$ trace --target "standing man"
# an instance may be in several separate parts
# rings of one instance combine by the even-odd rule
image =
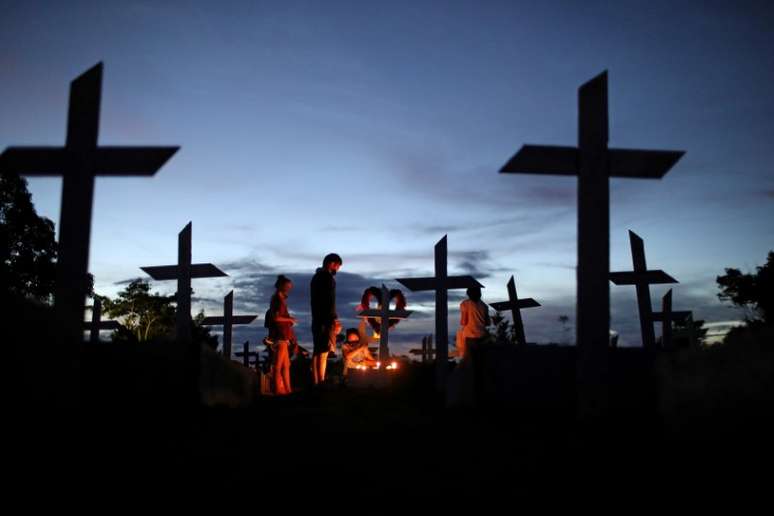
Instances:
[[[335,276],[342,264],[342,259],[338,254],[332,253],[324,257],[322,267],[317,269],[311,281],[310,288],[311,296],[312,330],[314,346],[313,355],[313,380],[316,387],[325,381],[328,352],[335,351],[336,335],[340,329],[340,325],[336,311],[335,293],[336,287]]]

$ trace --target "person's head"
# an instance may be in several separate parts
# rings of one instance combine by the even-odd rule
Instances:
[[[469,298],[474,301],[480,301],[482,296],[481,290],[480,287],[469,287],[466,292]]]
[[[293,286],[292,281],[287,277],[283,275],[279,275],[275,283],[275,287],[278,292],[285,294],[283,295],[288,295]]]
[[[354,328],[348,328],[346,331],[346,339],[347,343],[358,343],[360,339],[358,329]]]
[[[343,262],[341,258],[338,254],[334,253],[329,253],[323,260],[323,269],[324,269],[335,275],[340,268]]]

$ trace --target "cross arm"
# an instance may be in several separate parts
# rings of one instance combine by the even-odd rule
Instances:
[[[484,285],[479,282],[471,276],[467,275],[463,276],[451,276],[447,277],[446,286],[447,289],[463,289],[476,287],[480,288],[484,288]]]
[[[154,266],[142,267],[140,268],[155,280],[170,280],[177,279],[178,275],[178,265],[170,265],[168,266]],[[192,264],[190,269],[191,273],[191,278],[206,278],[227,276],[227,274],[212,264]]]
[[[64,170],[67,166],[66,161],[67,155],[63,147],[8,147],[0,156],[0,173],[15,173],[21,175],[56,176],[62,175]]]
[[[526,308],[537,307],[542,306],[532,298],[526,298],[518,300],[517,306],[519,309]],[[498,311],[503,311],[510,310],[512,305],[510,301],[499,302],[489,303],[489,306]]]
[[[649,271],[638,272],[634,271],[616,272],[609,273],[609,278],[615,285],[635,285],[640,283],[655,284],[663,284],[680,283],[662,270],[647,270]]]
[[[392,310],[388,312],[388,317],[391,319],[404,319],[409,317],[412,311],[400,310]],[[363,317],[380,318],[382,315],[382,311],[378,309],[368,309],[370,310],[365,310],[358,313],[359,317]]]
[[[95,173],[102,175],[116,176],[133,175],[140,175],[153,176],[180,148],[175,146],[168,147],[101,147],[96,151],[95,166]]]
[[[538,145],[525,145],[498,171],[502,173],[521,173],[563,175],[578,175],[578,150],[574,147]]]
[[[682,151],[667,151],[623,149],[608,149],[609,176],[614,177],[637,178],[646,178],[655,179],[662,178],[681,158],[686,153]]]
[[[99,147],[94,153],[93,172],[97,175],[124,176],[141,175],[152,176],[176,153],[179,147],[108,147]],[[70,166],[70,162],[75,161],[73,155],[64,147],[9,147],[0,156],[0,171],[15,173],[22,175],[53,176],[63,175]]]
[[[231,317],[232,325],[244,325],[252,323],[257,317],[257,315],[236,315]],[[225,318],[222,316],[210,316],[204,318],[201,323],[203,326],[208,326],[225,325]]]

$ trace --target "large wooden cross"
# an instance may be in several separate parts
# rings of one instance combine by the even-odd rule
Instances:
[[[0,157],[0,172],[31,176],[62,176],[63,180],[59,229],[58,254],[54,300],[56,318],[61,342],[70,348],[83,341],[84,318],[94,186],[95,176],[153,176],[180,147],[128,147],[98,146],[98,134],[103,64],[99,63],[71,82],[70,90],[66,142],[64,147],[8,147]]]
[[[381,290],[381,305],[376,309],[367,309],[358,313],[359,317],[375,318],[380,320],[379,343],[379,360],[383,362],[389,361],[390,355],[388,342],[389,326],[390,320],[407,319],[413,311],[401,310],[390,310],[390,293],[388,288],[383,284]]]
[[[94,344],[99,342],[99,334],[100,330],[116,330],[121,326],[119,322],[114,320],[102,321],[101,318],[102,313],[101,304],[101,300],[99,297],[95,296],[92,308],[92,320],[85,323],[85,329],[90,332],[90,342]]]
[[[514,276],[511,276],[507,285],[509,301],[490,303],[490,306],[497,311],[511,310],[514,330],[516,338],[518,344],[522,346],[526,345],[526,340],[524,328],[520,310],[523,308],[537,307],[542,306],[532,298],[519,299],[516,290]]]
[[[473,287],[484,288],[481,284],[471,276],[448,276],[447,269],[447,236],[444,236],[436,245],[434,250],[435,266],[435,276],[420,278],[404,278],[396,280],[412,291],[435,291],[435,344],[437,388],[441,391],[445,391],[448,365],[448,290],[457,289],[465,289]]]
[[[692,325],[692,311],[672,311],[672,289],[669,289],[662,299],[662,308],[661,312],[656,312],[652,314],[652,320],[662,322],[662,348],[668,350],[672,350],[672,322],[685,322],[686,320]],[[688,330],[692,333],[692,327]]]
[[[610,280],[617,285],[634,285],[636,289],[643,347],[649,350],[654,350],[656,346],[651,299],[649,285],[654,284],[669,284],[679,282],[661,270],[647,270],[643,239],[630,230],[629,235],[633,266],[633,271],[619,272],[610,272]]]
[[[192,341],[191,328],[191,280],[197,278],[207,278],[227,276],[228,275],[210,263],[202,264],[192,264],[192,225],[190,221],[178,235],[178,261],[177,265],[154,266],[140,267],[155,280],[177,280],[176,303],[176,341],[181,350],[181,359],[186,372],[186,383],[193,396],[189,401],[194,405],[198,405],[200,401],[199,379],[200,373],[200,344]]]
[[[223,346],[222,351],[227,360],[231,360],[232,340],[232,331],[233,325],[244,325],[249,324],[256,319],[259,315],[233,315],[233,289],[224,297],[224,316],[217,316],[205,317],[201,324],[204,326],[210,326],[223,325]]]
[[[608,277],[609,269],[609,177],[658,179],[664,176],[685,152],[623,149],[608,149],[608,101],[607,72],[606,71],[580,87],[578,95],[578,147],[525,145],[501,168],[500,173],[525,173],[578,176],[578,243],[576,328],[579,351],[578,375],[581,382],[599,383],[607,367],[607,355],[609,336],[610,306]]]

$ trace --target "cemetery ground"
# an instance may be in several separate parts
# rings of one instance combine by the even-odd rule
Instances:
[[[378,485],[388,493],[444,493],[446,499],[485,492],[505,497],[521,491],[553,491],[560,486],[579,488],[604,483],[619,494],[640,492],[645,481],[663,495],[673,492],[684,497],[686,486],[732,480],[758,486],[757,465],[770,464],[774,398],[774,354],[771,350],[772,330],[764,328],[738,334],[736,342],[711,349],[652,353],[639,349],[611,349],[610,410],[607,418],[580,422],[575,413],[575,347],[531,346],[492,350],[483,360],[492,382],[482,386],[482,401],[474,408],[448,408],[436,391],[433,364],[408,364],[388,389],[361,389],[330,387],[320,392],[303,391],[284,398],[259,396],[244,389],[257,387],[252,370],[214,353],[204,352],[203,375],[211,379],[202,394],[208,402],[197,408],[186,407],[185,377],[177,366],[174,342],[133,344],[83,343],[78,360],[80,403],[70,408],[53,408],[72,387],[67,385],[74,364],[48,344],[44,321],[50,309],[40,308],[38,346],[15,346],[11,369],[23,384],[12,404],[26,462],[33,457],[57,471],[77,466],[85,475],[139,469],[150,477],[182,472],[214,480],[229,478],[255,486],[256,498],[271,493],[334,493],[354,484],[365,496]],[[21,312],[15,318],[21,328],[33,323]],[[235,402],[241,409],[224,408]]]

